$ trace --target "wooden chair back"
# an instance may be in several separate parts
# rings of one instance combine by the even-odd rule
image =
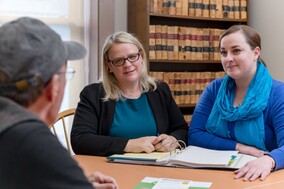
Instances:
[[[62,132],[63,130],[64,137],[63,141],[65,141],[67,150],[72,154],[71,146],[70,143],[69,134],[67,128],[67,123],[73,122],[73,118],[75,114],[76,108],[70,108],[72,109],[65,110],[59,113],[56,120],[53,124],[49,125],[49,127],[53,133],[58,139],[60,141],[61,141],[58,134],[59,132],[59,128]]]

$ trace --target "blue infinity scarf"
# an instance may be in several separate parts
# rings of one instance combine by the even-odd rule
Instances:
[[[246,93],[245,97],[241,106],[233,107],[234,98],[235,94],[235,83],[233,79],[227,75],[224,79],[219,89],[218,94],[207,122],[206,127],[207,131],[218,136],[231,139],[231,138],[228,132],[228,126],[230,122],[233,122],[236,139],[238,142],[259,148],[259,149],[266,150],[264,139],[265,138],[264,123],[263,112],[267,105],[269,98],[272,85],[272,78],[267,69],[260,60],[258,61],[258,65],[256,73],[249,86]]]

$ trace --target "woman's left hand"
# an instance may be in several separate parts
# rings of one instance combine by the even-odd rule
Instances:
[[[253,181],[260,177],[260,180],[265,180],[266,178],[274,168],[275,166],[275,162],[273,158],[267,155],[265,155],[255,160],[249,162],[244,166],[234,172],[236,175],[235,174],[235,179],[238,179],[242,177],[244,181]]]
[[[155,145],[155,151],[166,152],[172,151],[173,150],[177,148],[178,147],[178,143],[175,137],[169,135],[163,134],[159,135],[153,142],[154,147]]]

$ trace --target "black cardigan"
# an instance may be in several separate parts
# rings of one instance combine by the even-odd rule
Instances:
[[[95,83],[85,87],[80,94],[80,101],[78,104],[73,123],[71,134],[71,142],[73,150],[76,154],[81,154],[105,156],[111,155],[117,153],[124,153],[124,149],[129,139],[125,138],[108,136],[109,131],[113,121],[116,101],[112,100],[105,102],[101,100],[105,93],[101,84],[102,83]],[[183,117],[171,94],[170,90],[167,84],[162,82],[157,82],[157,90],[147,92],[147,97],[155,118],[158,134],[167,134],[172,136],[179,140],[184,141],[187,145],[188,130],[188,126]]]

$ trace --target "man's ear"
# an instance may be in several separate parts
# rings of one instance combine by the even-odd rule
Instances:
[[[53,75],[50,81],[46,87],[46,97],[48,101],[52,102],[56,99],[59,92],[60,84],[59,79],[60,79],[58,75],[56,74],[54,75]]]

